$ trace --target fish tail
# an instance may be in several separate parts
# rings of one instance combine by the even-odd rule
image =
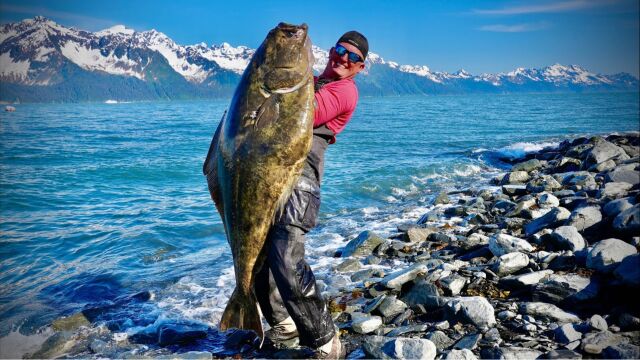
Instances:
[[[219,329],[223,331],[234,328],[248,330],[253,330],[259,337],[261,341],[260,345],[261,347],[264,339],[264,333],[257,304],[257,300],[253,292],[251,291],[247,294],[243,294],[236,288],[231,296],[220,321]]]

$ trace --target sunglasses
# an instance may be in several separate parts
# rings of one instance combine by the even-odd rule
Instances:
[[[335,52],[341,57],[345,55],[346,54],[348,54],[348,59],[351,63],[364,62],[364,60],[357,54],[353,52],[348,51],[345,47],[339,44],[335,44]]]

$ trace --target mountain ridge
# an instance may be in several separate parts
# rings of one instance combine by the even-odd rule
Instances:
[[[38,17],[0,26],[0,101],[80,101],[178,99],[224,97],[230,96],[255,50],[245,46],[233,46],[227,43],[209,46],[205,43],[190,45],[180,45],[158,30],[136,31],[120,24],[97,32],[92,32],[66,27],[44,17]],[[356,78],[360,94],[373,96],[425,94],[540,92],[589,92],[638,91],[638,79],[627,73],[605,75],[592,73],[580,66],[555,64],[539,69],[518,68],[505,73],[473,75],[461,69],[453,73],[433,71],[426,65],[401,65],[370,51],[364,72]],[[315,58],[314,71],[320,73],[327,62],[328,52],[314,45],[312,49]]]

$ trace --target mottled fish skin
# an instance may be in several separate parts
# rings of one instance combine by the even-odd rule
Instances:
[[[254,275],[260,270],[264,259],[263,250],[267,235],[276,215],[286,202],[301,172],[312,141],[314,95],[312,69],[313,61],[306,23],[298,26],[281,23],[271,31],[254,55],[243,75],[234,95],[227,113],[222,120],[212,142],[203,170],[206,174],[211,195],[223,221],[228,241],[233,254],[236,286],[220,322],[220,330],[233,328],[254,330],[263,339],[263,332],[253,288]]]

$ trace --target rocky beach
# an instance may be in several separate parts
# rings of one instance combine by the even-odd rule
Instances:
[[[397,231],[386,237],[369,230],[356,234],[330,257],[332,272],[318,278],[350,358],[437,359],[631,358],[640,358],[640,307],[636,298],[640,285],[640,146],[639,132],[575,138],[516,159],[506,157],[500,160],[511,163],[511,170],[476,188],[462,188],[436,194],[428,212],[415,221],[397,226]],[[209,324],[186,321],[143,327],[131,335],[136,324],[123,323],[120,313],[127,311],[144,312],[154,293],[145,292],[121,297],[103,306],[93,307],[53,322],[40,349],[25,356],[34,358],[77,357],[142,358],[301,358],[313,355],[305,349],[286,349],[267,344],[259,350],[253,334],[238,330],[222,334]]]

